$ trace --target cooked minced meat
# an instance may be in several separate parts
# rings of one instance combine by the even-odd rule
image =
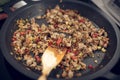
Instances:
[[[75,74],[75,71],[81,70],[85,70],[86,68],[86,64],[82,61],[87,57],[92,57],[90,56],[94,55],[94,51],[99,50],[100,50],[104,52],[107,50],[105,48],[108,46],[109,40],[107,33],[103,28],[96,28],[91,21],[84,17],[80,16],[80,15],[77,11],[68,9],[64,10],[59,8],[59,6],[57,6],[53,9],[49,10],[48,9],[45,15],[41,16],[40,17],[39,15],[40,19],[45,19],[47,23],[48,24],[44,24],[44,23],[40,25],[35,22],[35,18],[33,18],[30,20],[25,19],[21,19],[17,20],[17,24],[18,28],[14,33],[12,39],[12,45],[16,59],[24,62],[24,64],[31,68],[42,71],[40,70],[42,69],[41,60],[41,56],[43,52],[44,54],[45,49],[49,46],[55,47],[62,50],[62,49],[67,48],[67,51],[63,59],[59,65],[57,66],[60,67],[63,71],[64,72],[60,74],[56,74],[56,76],[61,76],[65,78],[71,78],[76,75],[81,74],[79,73]]]

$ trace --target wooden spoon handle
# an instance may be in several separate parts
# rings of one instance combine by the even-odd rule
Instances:
[[[47,80],[46,76],[47,78],[47,76],[43,74],[37,79],[40,80]]]
[[[47,66],[43,67],[42,74],[38,79],[39,80],[47,80],[47,77],[53,68],[51,67],[45,67]]]

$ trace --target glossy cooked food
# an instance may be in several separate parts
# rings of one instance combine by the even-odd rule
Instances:
[[[58,66],[62,71],[62,73],[60,74],[56,74],[57,79],[58,78],[60,77],[67,78],[71,78],[74,76],[79,76],[81,75],[80,72],[75,72],[77,71],[86,69],[86,64],[82,61],[87,57],[91,57],[94,55],[94,51],[99,50],[106,52],[106,49],[104,49],[108,46],[109,40],[108,36],[106,31],[102,28],[95,27],[95,26],[90,20],[86,18],[81,16],[78,12],[79,11],[67,9],[65,10],[59,8],[59,6],[57,6],[53,9],[47,10],[46,14],[42,16],[40,16],[36,18],[32,18],[31,20],[25,19],[21,19],[17,20],[17,24],[18,28],[14,33],[12,38],[12,42],[11,44],[13,48],[14,54],[16,59],[21,61],[28,67],[37,70],[42,70],[41,60],[41,56],[42,54],[48,46],[54,47],[59,49],[59,51],[64,50],[62,49],[67,48],[67,51],[63,59]],[[38,20],[45,19],[47,23],[47,24],[41,24],[36,23],[35,19],[40,19]]]

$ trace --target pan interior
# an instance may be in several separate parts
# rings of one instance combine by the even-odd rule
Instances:
[[[87,65],[92,64],[94,66],[96,66],[96,68],[92,70],[87,69],[86,71],[83,71],[83,76],[86,75],[88,75],[97,71],[104,67],[105,65],[109,63],[109,62],[112,58],[114,55],[116,49],[117,41],[116,34],[113,27],[104,16],[103,16],[98,12],[87,6],[86,6],[83,4],[76,3],[74,4],[70,2],[65,2],[61,3],[55,2],[54,3],[47,1],[49,2],[43,3],[45,2],[41,3],[38,3],[31,6],[25,8],[20,11],[19,12],[19,13],[14,15],[13,19],[12,17],[11,19],[8,25],[7,24],[7,29],[5,37],[5,41],[7,45],[7,50],[10,52],[8,53],[12,52],[11,43],[11,38],[14,32],[17,28],[15,25],[16,20],[21,18],[25,19],[27,18],[29,19],[36,16],[45,14],[46,10],[52,8],[53,8],[57,5],[55,4],[59,4],[60,7],[64,9],[73,9],[79,11],[79,13],[83,16],[87,18],[93,22],[99,27],[103,28],[107,31],[109,39],[110,39],[109,45],[107,49],[107,52],[105,53],[99,52],[101,51],[96,51],[95,54],[95,59],[99,60],[98,61],[98,64],[95,64],[93,59],[92,58],[88,58],[84,61]],[[50,77],[55,78],[54,74],[59,71],[60,73],[60,71],[58,68],[57,70],[53,70],[50,76]],[[39,76],[39,72],[33,70],[34,73],[38,76]],[[97,58],[97,54],[100,54],[101,56],[101,58]],[[23,66],[25,67],[21,62],[15,61],[22,65]],[[27,69],[26,70],[29,72]]]

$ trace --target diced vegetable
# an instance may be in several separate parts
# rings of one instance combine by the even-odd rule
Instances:
[[[100,50],[105,53],[107,51],[105,50],[107,49],[103,48]]]
[[[88,66],[89,69],[93,69],[94,68],[91,64],[89,65]]]
[[[99,50],[103,47],[100,46],[98,46],[97,49]]]
[[[84,23],[86,21],[83,19],[81,19],[78,21]]]
[[[57,42],[56,42],[58,46],[62,41],[62,38],[58,38]]]
[[[98,60],[94,60],[95,63],[98,63]]]
[[[95,34],[92,34],[93,39],[94,38],[98,37],[98,33],[93,33]]]
[[[35,56],[35,58],[38,63],[42,61],[41,60],[39,56]]]

